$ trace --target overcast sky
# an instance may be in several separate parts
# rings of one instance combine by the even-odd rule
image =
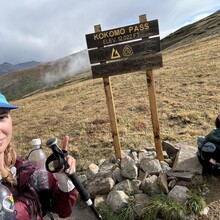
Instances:
[[[35,0],[0,0],[0,6],[1,10],[0,17],[0,64],[7,62],[14,64],[33,60],[41,62],[52,61],[69,55],[87,48],[86,44],[85,35],[94,32],[94,25],[101,24],[103,30],[125,26],[139,22],[139,15],[146,14],[148,20],[159,19],[160,34],[161,38],[173,32],[184,25],[202,18],[220,9],[220,0],[107,0]]]

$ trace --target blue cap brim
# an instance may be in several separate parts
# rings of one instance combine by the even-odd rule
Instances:
[[[15,109],[20,108],[18,106],[10,105],[7,100],[5,96],[0,92],[0,110],[1,108],[6,109]]]
[[[0,103],[0,108],[7,109],[15,109],[19,108],[19,106],[15,106],[4,103]]]

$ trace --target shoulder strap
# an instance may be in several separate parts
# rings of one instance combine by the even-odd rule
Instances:
[[[19,200],[26,204],[29,213],[32,217],[31,220],[33,220],[37,219],[37,216],[40,215],[42,216],[46,214],[51,220],[54,220],[53,216],[43,207],[42,206],[39,195],[36,191],[31,178],[33,173],[35,170],[30,161],[27,161],[19,167],[18,167],[17,171],[18,179],[18,184],[17,186],[18,190],[18,194],[15,196],[14,201]],[[44,213],[42,213],[42,210],[44,210]],[[28,175],[25,177],[26,173]]]

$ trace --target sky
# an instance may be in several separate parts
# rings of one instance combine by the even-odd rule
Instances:
[[[220,0],[117,0],[79,0],[81,1],[72,0],[0,0],[0,6],[1,10],[0,17],[0,64],[7,62],[12,64],[16,64],[31,61],[45,62],[52,61],[59,59],[87,48],[85,36],[87,34],[94,33],[94,25],[100,24],[103,31],[111,29],[139,23],[139,15],[147,14],[147,21],[158,19],[159,24],[160,36],[162,38],[182,27],[188,24],[196,21],[220,9]]]

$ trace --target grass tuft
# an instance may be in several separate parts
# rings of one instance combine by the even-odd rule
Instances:
[[[158,217],[163,219],[164,220],[181,220],[185,219],[186,215],[186,213],[185,208],[178,203],[172,200],[165,195],[164,194],[160,194],[155,196],[154,196],[150,202],[146,203],[146,206],[144,210],[144,220],[154,220],[158,218]]]
[[[204,197],[204,187],[198,187],[197,189],[193,189],[189,191],[189,197],[186,202],[186,209],[188,214],[190,215],[194,214],[197,215],[205,208],[206,204]]]

